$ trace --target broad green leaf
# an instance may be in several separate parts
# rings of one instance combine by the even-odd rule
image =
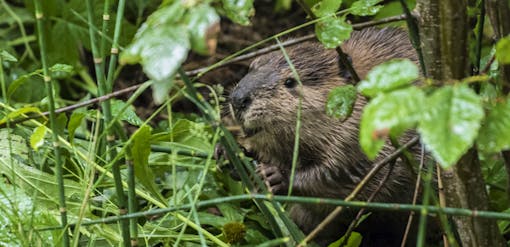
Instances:
[[[1,60],[12,62],[17,62],[17,61],[16,57],[4,50],[3,49],[0,53]]]
[[[43,125],[36,128],[35,128],[33,133],[30,137],[30,145],[36,152],[40,146],[41,147],[44,143],[44,138],[47,131],[47,130],[46,126]]]
[[[16,90],[30,78],[30,75],[22,75],[10,83],[8,87],[7,94],[10,98],[12,95],[12,94],[16,92]]]
[[[120,100],[114,100],[116,99],[112,100],[111,101],[112,114],[115,116],[120,114],[121,115],[120,120],[124,120],[133,125],[138,126],[142,125],[143,121],[136,115],[135,108],[131,105],[128,106],[126,103]]]
[[[335,48],[340,45],[341,45],[343,41],[347,40],[349,38],[352,31],[352,25],[345,22],[345,17],[330,17],[325,19],[318,22],[315,27],[315,30],[317,37],[326,48]]]
[[[502,38],[497,42],[496,47],[496,57],[499,63],[500,62],[502,64],[509,64],[510,62],[510,36],[505,36],[507,37]]]
[[[423,142],[434,157],[444,168],[450,167],[471,147],[478,133],[481,121],[484,117],[484,113],[479,96],[471,89],[467,85],[446,86],[439,89],[427,99],[425,103],[424,114],[418,128]]]
[[[190,41],[187,27],[183,23],[179,22],[184,14],[186,9],[181,1],[175,1],[172,5],[163,7],[152,14],[137,32],[133,42],[121,53],[120,60],[121,63],[141,63],[146,74],[155,81],[155,84],[172,83],[171,80],[179,67],[186,58],[190,47]],[[157,92],[157,96],[164,95],[165,97],[155,97],[156,104],[162,103],[166,96],[168,91]]]
[[[204,55],[209,54],[213,54],[215,50],[217,41],[216,38],[217,34],[219,31],[219,21],[220,19],[214,8],[213,8],[206,4],[202,4],[192,8],[186,16],[185,20],[190,35],[191,45],[192,50],[200,54]]]
[[[90,50],[90,45],[88,31],[86,28],[82,28],[74,23],[65,21],[57,21],[49,31],[47,55],[49,64],[59,63],[63,63],[76,65],[80,64],[80,50],[83,45]],[[72,11],[64,11],[68,13]]]
[[[380,5],[375,5],[382,1],[380,0],[358,0],[352,4],[350,9],[351,14],[361,16],[369,16],[377,14],[377,12],[384,6]]]
[[[235,206],[231,204],[218,204],[217,206],[224,218],[230,221],[232,221],[243,222],[246,213],[241,210],[240,208]]]
[[[234,22],[242,25],[246,25],[250,24],[249,18],[254,15],[255,11],[253,7],[253,0],[222,0],[223,7],[228,18]]]
[[[382,92],[387,92],[410,85],[419,77],[419,69],[414,63],[406,59],[399,59],[383,63],[375,67],[369,72],[364,80],[362,80],[358,86],[358,90],[364,95],[369,97],[373,97]]]
[[[185,119],[179,119],[171,128],[171,133],[162,133],[154,134],[152,138],[152,142],[163,142],[167,145],[172,146],[173,143],[176,149],[183,149],[194,150],[198,152],[209,153],[212,147],[210,139],[212,138],[212,131],[210,126],[203,123],[196,122]]]
[[[2,231],[0,231],[0,246],[22,246],[27,245],[27,242],[23,242],[21,238],[17,234],[23,234],[31,228],[38,227],[44,227],[52,225],[58,225],[59,223],[52,211],[49,210],[32,198],[11,183],[4,183],[0,183],[0,191],[3,191],[0,195],[1,210],[0,211],[0,224],[2,227]],[[41,231],[41,232],[31,237],[30,243],[37,243],[44,246],[50,246],[61,245],[56,243],[56,236],[50,231],[45,232]]]
[[[17,102],[23,102],[27,103],[38,102],[45,96],[45,86],[40,76],[34,77],[32,76],[40,74],[37,70],[33,72],[28,72],[19,68],[14,68],[9,72],[14,79],[10,84],[8,90],[8,96],[13,100]]]
[[[17,185],[27,194],[31,195],[37,200],[38,204],[43,204],[53,208],[58,204],[59,192],[57,184],[55,182],[55,174],[46,173],[27,164],[30,160],[28,156],[29,150],[25,138],[15,134],[0,130],[0,173],[7,177],[11,181],[16,181]],[[65,185],[66,197],[68,201],[68,212],[77,213],[84,197],[84,191],[82,185],[72,180],[65,179]],[[78,204],[70,202],[80,202]]]
[[[157,82],[164,82],[173,76],[186,57],[190,46],[187,30],[185,26],[176,24],[163,25],[156,27],[151,27],[144,24],[135,37],[134,41],[125,49],[121,55],[121,62],[126,63],[133,63],[140,62],[143,66],[145,72],[149,77]]]
[[[62,113],[58,115],[56,119],[55,124],[53,131],[56,131],[58,135],[63,136],[67,125],[68,119],[65,113]]]
[[[74,139],[74,134],[77,128],[81,125],[83,120],[86,116],[86,114],[85,113],[77,112],[76,111],[72,113],[67,126],[69,139],[69,140],[72,144]]]
[[[495,153],[504,150],[510,149],[510,100],[507,99],[502,102],[498,102],[494,105],[491,105],[489,109],[488,108],[488,113],[484,122],[480,129],[477,143],[480,150],[486,152],[491,153]]]
[[[337,118],[343,121],[351,115],[355,101],[356,101],[357,95],[356,88],[352,85],[347,85],[335,88],[328,94],[326,106],[326,113],[330,116]]]
[[[425,96],[422,91],[415,87],[411,87],[404,89],[380,94],[370,101],[364,109],[361,120],[360,127],[360,144],[369,159],[374,159],[380,150],[384,145],[386,137],[389,135],[396,137],[402,133],[407,129],[414,127],[419,121],[421,117],[425,100]]]
[[[314,5],[311,9],[314,14],[318,17],[322,17],[327,15],[331,15],[335,13],[340,7],[342,2],[341,0],[322,0]]]
[[[144,125],[135,132],[133,136],[133,140],[131,150],[134,166],[135,176],[146,189],[151,192],[152,195],[157,198],[162,202],[165,201],[159,192],[155,183],[155,178],[153,173],[150,167],[148,161],[151,150],[150,147],[151,127]]]

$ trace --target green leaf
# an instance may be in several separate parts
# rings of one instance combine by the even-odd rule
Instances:
[[[253,0],[222,0],[223,7],[228,18],[237,23],[243,25],[249,25],[250,23],[249,18],[254,15],[255,11],[253,7]]]
[[[335,14],[336,11],[340,8],[342,1],[340,0],[322,0],[314,5],[311,9],[314,14],[318,17],[323,17],[323,16]]]
[[[411,87],[404,89],[380,94],[370,101],[364,109],[360,125],[360,144],[369,159],[374,159],[385,143],[385,138],[389,135],[396,137],[402,133],[407,129],[414,127],[419,121],[421,117],[425,100],[425,95],[422,91],[415,87]]]
[[[216,38],[217,34],[219,31],[219,22],[220,18],[216,12],[215,9],[206,4],[202,4],[192,8],[186,16],[185,20],[190,35],[191,45],[192,50],[202,55],[213,54],[215,50],[217,41]]]
[[[0,56],[2,60],[12,62],[17,62],[17,61],[16,57],[7,52],[8,51],[3,50],[0,52]]]
[[[446,86],[439,89],[427,99],[425,103],[426,107],[418,129],[421,135],[423,142],[434,157],[444,168],[450,167],[471,147],[477,135],[484,114],[479,96],[465,84],[453,86]]]
[[[349,38],[352,31],[352,25],[345,22],[345,17],[330,17],[325,19],[318,22],[315,27],[315,30],[317,37],[326,48],[335,48],[340,45],[341,45],[343,41],[347,40]]]
[[[505,36],[507,37],[502,38],[497,42],[496,47],[496,55],[497,61],[501,63],[502,64],[509,64],[510,62],[510,36]]]
[[[73,112],[69,120],[67,128],[68,130],[68,131],[69,140],[72,144],[74,139],[74,134],[76,130],[82,123],[82,122],[86,115],[85,113],[77,112]]]
[[[510,100],[507,99],[502,102],[498,102],[495,104],[490,106],[485,120],[480,130],[478,138],[478,146],[482,152],[495,153],[504,150],[510,149]]]
[[[419,69],[414,63],[407,59],[397,59],[377,65],[367,75],[365,80],[362,80],[358,86],[358,90],[364,95],[369,97],[373,97],[382,92],[387,92],[406,86],[411,85],[413,81],[419,77]]]
[[[36,128],[35,128],[33,133],[30,137],[30,145],[36,152],[40,146],[41,147],[44,143],[44,138],[46,134],[47,130],[46,126],[43,126],[43,125]]]
[[[114,99],[115,100],[111,100],[111,107],[112,113],[115,117],[115,115],[121,115],[120,120],[124,120],[133,125],[138,126],[142,125],[143,121],[136,115],[135,109],[132,105],[128,105],[124,102],[123,101]]]
[[[151,130],[150,126],[144,125],[135,132],[133,136],[133,141],[131,146],[131,150],[134,164],[135,176],[140,182],[151,194],[157,198],[162,202],[164,202],[164,200],[159,192],[155,183],[155,178],[153,173],[149,165],[148,161],[151,150],[150,146]]]
[[[350,10],[351,14],[361,16],[369,16],[377,14],[379,10],[384,6],[380,5],[375,5],[382,1],[380,0],[361,0],[354,2],[351,6]]]
[[[30,75],[22,75],[10,83],[8,88],[7,93],[8,97],[11,97],[13,93],[15,93],[17,89],[27,81],[30,77]]]
[[[178,22],[185,12],[185,8],[179,0],[173,4],[162,8],[153,13],[137,32],[133,42],[121,53],[120,60],[121,63],[141,63],[146,74],[157,83],[171,83],[171,79],[186,58],[190,47],[189,37],[187,27],[182,23]],[[161,103],[163,99],[157,98],[155,103]],[[159,94],[166,95],[168,91],[163,92],[158,92]]]
[[[16,185],[27,194],[31,195],[32,198],[37,201],[37,205],[44,205],[49,208],[55,208],[54,213],[58,213],[55,207],[59,197],[59,189],[55,181],[55,175],[47,173],[28,165],[28,162],[32,161],[32,156],[29,160],[29,149],[25,139],[21,136],[10,133],[6,130],[0,130],[0,173],[10,181],[16,181]],[[64,179],[66,195],[66,199],[68,203],[68,212],[72,214],[79,213],[82,200],[85,196],[82,184],[70,179]],[[48,147],[49,150],[54,147]]]
[[[330,116],[337,118],[343,121],[351,115],[353,108],[355,102],[357,97],[357,93],[355,87],[352,85],[346,85],[340,87],[334,88],[328,95],[326,106],[326,113]]]
[[[54,129],[51,131],[56,131],[58,135],[63,136],[64,134],[65,129],[67,125],[68,119],[65,113],[62,113],[58,115],[56,119]]]
[[[190,47],[188,35],[186,27],[182,25],[174,25],[151,27],[144,24],[135,37],[135,41],[127,47],[121,55],[121,62],[126,63],[134,63],[139,62],[143,65],[144,71],[150,78],[159,82],[167,80],[173,76],[186,57]]]

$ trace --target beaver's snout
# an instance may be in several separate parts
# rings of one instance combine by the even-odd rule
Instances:
[[[234,91],[232,93],[230,97],[231,99],[231,103],[233,107],[237,117],[244,111],[247,109],[252,101],[250,92],[242,87],[236,87]]]

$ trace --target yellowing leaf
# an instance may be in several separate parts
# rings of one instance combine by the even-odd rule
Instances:
[[[36,152],[40,146],[41,147],[44,143],[44,138],[47,131],[47,127],[42,125],[35,128],[33,133],[30,137],[30,145]]]

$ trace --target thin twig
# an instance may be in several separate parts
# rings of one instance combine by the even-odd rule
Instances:
[[[390,162],[390,164],[389,169],[376,188],[371,194],[366,201],[367,202],[372,202],[372,201],[378,193],[382,187],[387,181],[391,174],[394,168],[395,162],[396,164],[396,159]],[[355,218],[351,223],[348,228],[345,234],[344,233],[344,238],[342,242],[339,246],[343,246],[347,243],[350,236],[355,227],[357,226],[361,218],[365,212],[365,208],[362,208],[358,213]]]
[[[56,114],[73,111],[73,110],[90,105],[97,104],[115,97],[125,94],[129,93],[138,89],[145,84],[141,83],[143,84],[138,84],[118,91],[88,100],[75,104],[60,108],[55,110]],[[50,112],[48,110],[47,112],[37,113],[39,114],[30,115],[26,117],[10,121],[11,124],[16,124],[24,122],[33,119],[49,116]],[[4,128],[6,125],[6,123],[1,123],[0,128]]]
[[[350,194],[345,198],[345,201],[351,201],[368,182],[374,177],[377,172],[387,164],[400,156],[401,152],[417,143],[420,137],[415,137],[402,146],[394,152],[386,157],[382,160],[374,164],[372,168],[369,172]],[[343,206],[338,206],[310,233],[306,237],[298,246],[302,246],[309,242],[322,230],[340,214],[343,209]]]
[[[490,68],[494,62],[496,57],[495,55],[496,54],[492,55],[488,62],[486,64],[484,68],[480,72],[480,74],[487,74],[489,72]]]
[[[415,190],[413,196],[412,205],[416,204],[420,188],[421,180],[421,172],[423,168],[424,162],[424,158],[425,154],[423,145],[422,144],[421,150],[421,154],[419,168],[415,185]],[[405,246],[407,239],[412,223],[412,222],[415,212],[410,212],[410,213],[406,227],[401,243],[401,247],[405,247]]]
[[[218,68],[238,62],[250,59],[279,49],[279,45],[276,44],[245,54],[224,62],[215,68]],[[360,30],[364,28],[393,22],[401,21],[405,19],[405,15],[398,15],[374,21],[370,21],[354,24],[352,25],[354,30]],[[282,42],[282,46],[286,47],[298,44],[315,38],[315,34],[312,34],[289,40]],[[187,71],[186,75],[190,76],[194,76],[199,74],[207,70],[209,68],[200,68],[195,70]]]
[[[441,177],[441,169],[439,165],[436,165],[437,177],[438,190],[439,202],[440,207],[446,207],[446,202],[444,189]],[[444,246],[447,247],[449,246],[449,242],[447,237],[444,233],[443,235],[443,238]]]

